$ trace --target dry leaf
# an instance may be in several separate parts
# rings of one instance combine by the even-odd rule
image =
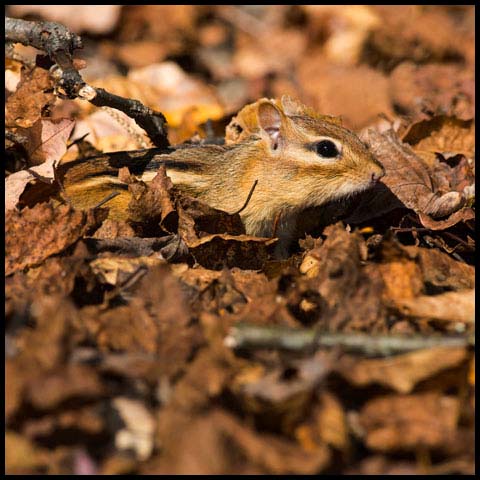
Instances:
[[[245,235],[240,235],[236,236],[225,234],[214,234],[205,236],[196,241],[189,244],[189,251],[198,263],[203,266],[210,269],[217,270],[224,268],[231,268],[235,267],[254,270],[261,269],[267,260],[272,257],[275,244],[277,243],[277,239],[256,237]]]
[[[475,147],[475,132],[473,120],[461,120],[455,117],[441,116],[437,116],[429,120],[425,120],[412,124],[402,136],[402,141],[411,145],[417,154],[421,152],[440,153],[444,155],[462,154],[469,158],[473,158]]]
[[[117,397],[113,399],[112,403],[125,425],[125,427],[117,431],[115,435],[115,445],[118,450],[133,450],[139,460],[144,461],[150,457],[154,446],[153,436],[155,428],[155,421],[153,415],[150,413],[142,402],[125,397]]]
[[[471,120],[475,115],[475,82],[473,69],[453,63],[444,64],[438,63],[429,63],[420,65],[409,62],[403,62],[392,71],[390,78],[392,101],[402,109],[415,117],[425,117],[425,111],[432,112],[437,115],[452,115],[462,120]]]
[[[367,359],[360,359],[346,356],[341,359],[335,369],[350,382],[358,386],[364,386],[372,384],[380,384],[391,388],[400,393],[410,393],[419,382],[428,379],[445,370],[457,367],[467,359],[468,355],[465,348],[453,348],[438,347],[395,356],[391,358]]]
[[[414,153],[408,145],[401,143],[392,130],[382,134],[370,128],[365,134],[363,138],[369,145],[372,151],[385,168],[386,174],[382,181],[398,198],[404,205],[420,214],[428,215],[434,218],[445,217],[454,213],[463,205],[464,199],[460,193],[451,191],[443,194],[438,191],[427,168],[420,158]]]
[[[21,212],[11,211],[7,212],[6,220],[5,245],[6,258],[5,273],[7,275],[27,267],[37,265],[50,256],[59,253],[74,243],[91,229],[101,223],[106,216],[106,211],[99,210],[96,214],[92,211],[86,212],[75,211],[70,206],[62,205],[55,208],[52,203],[39,204],[32,209],[26,208]]]
[[[105,34],[111,31],[117,23],[120,17],[122,5],[99,5],[95,6],[83,5],[12,5],[10,15],[17,17],[34,14],[48,20],[62,23],[74,32],[79,33],[84,31],[96,34]]]
[[[424,393],[413,395],[393,395],[375,398],[369,401],[362,409],[360,416],[361,423],[366,432],[366,445],[371,449],[382,452],[403,451],[415,451],[419,448],[440,448],[451,443],[454,439],[459,413],[459,402],[457,398],[450,396],[445,396],[435,393]]]
[[[474,323],[475,315],[475,291],[473,290],[465,290],[454,292],[447,292],[437,295],[430,296],[426,295],[408,299],[396,299],[395,302],[397,307],[404,315],[431,320],[435,320],[447,322],[460,322],[469,324]]]
[[[6,106],[5,123],[7,127],[17,127],[30,128],[42,115],[43,109],[52,106],[55,101],[55,97],[52,91],[53,87],[52,81],[47,70],[37,67],[30,71],[26,70],[22,70],[22,77],[16,91],[7,99]]]
[[[266,433],[259,434],[229,413],[219,409],[215,409],[202,416],[197,414],[193,419],[190,415],[168,412],[169,416],[162,415],[160,419],[159,434],[164,450],[164,456],[145,468],[143,473],[208,474],[220,474],[257,473],[284,474],[289,473],[310,474],[317,473],[327,467],[330,457],[328,448],[323,446],[312,452],[307,452],[292,441]]]
[[[45,465],[49,461],[48,450],[40,447],[36,445],[24,436],[12,431],[7,431],[5,435],[5,473],[9,475],[21,474],[27,471],[38,471],[37,469]]]
[[[40,165],[45,162],[54,165],[61,159],[67,150],[67,141],[75,125],[75,121],[66,118],[60,119],[53,119],[43,118],[36,121],[31,128],[19,130],[28,139],[24,145],[29,157],[29,165]]]
[[[121,285],[133,276],[136,272],[145,271],[152,267],[165,263],[165,259],[161,258],[149,257],[138,257],[129,259],[116,257],[104,257],[93,260],[90,264],[93,272],[101,279],[102,283],[107,283],[111,285]]]
[[[165,231],[169,233],[177,232],[178,226],[178,214],[175,208],[173,200],[173,185],[169,177],[167,177],[165,166],[162,165],[154,178],[148,185],[142,182],[131,183],[129,186],[132,198],[128,206],[128,211],[129,219],[136,223],[145,223],[152,226],[158,225]]]

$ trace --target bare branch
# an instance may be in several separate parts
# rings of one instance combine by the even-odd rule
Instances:
[[[163,114],[155,111],[145,106],[138,100],[128,99],[109,93],[103,89],[90,86],[83,79],[73,64],[73,51],[82,47],[82,42],[79,36],[71,32],[63,25],[53,22],[34,22],[5,17],[5,37],[7,42],[32,46],[44,51],[54,64],[51,69],[51,75],[56,84],[56,92],[58,96],[73,99],[78,97],[89,101],[93,104],[100,107],[106,106],[120,110],[135,120],[138,125],[145,131],[155,146],[162,148],[169,147],[166,126],[167,122]]]
[[[238,349],[259,349],[263,348],[278,349],[300,352],[312,349],[339,347],[351,352],[357,352],[372,356],[388,356],[423,349],[441,346],[446,347],[461,347],[474,346],[475,342],[474,336],[426,336],[416,335],[410,336],[388,335],[373,335],[361,333],[322,333],[315,329],[293,329],[284,327],[272,326],[267,327],[247,324],[239,324],[232,328],[224,341],[227,346]]]

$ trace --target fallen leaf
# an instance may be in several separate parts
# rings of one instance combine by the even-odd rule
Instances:
[[[102,109],[93,111],[93,112],[77,121],[72,140],[77,140],[85,137],[96,149],[102,152],[110,152],[135,150],[143,147],[148,146],[148,140],[144,131],[137,124],[134,120],[119,110],[109,111]],[[137,98],[134,94],[130,98]]]
[[[178,228],[178,214],[175,208],[172,189],[173,185],[169,177],[167,177],[165,166],[162,165],[154,178],[148,185],[142,182],[131,183],[129,186],[132,198],[128,206],[128,213],[130,221],[137,223],[143,223],[147,224],[147,228],[155,228],[155,225],[159,225],[161,229],[168,233],[176,232]]]
[[[474,323],[475,315],[475,293],[473,289],[471,290],[463,290],[455,292],[447,292],[436,295],[423,295],[413,298],[397,299],[395,302],[397,307],[404,315],[431,320],[447,322],[459,322],[469,324]]]
[[[216,234],[205,236],[196,241],[189,244],[189,251],[198,263],[206,268],[217,270],[236,267],[244,269],[255,270],[261,269],[265,263],[273,254],[274,247],[277,242],[277,238],[265,238],[242,235],[235,236],[226,234]]]
[[[467,221],[475,218],[475,213],[473,209],[468,207],[464,207],[459,210],[451,214],[447,219],[443,220],[434,220],[429,216],[419,212],[419,218],[423,226],[432,230],[444,230],[453,226],[458,223]]]
[[[94,260],[89,264],[93,272],[101,279],[102,283],[106,283],[112,285],[121,285],[132,277],[132,275],[141,270],[145,271],[152,267],[157,266],[165,262],[164,258],[146,257],[138,257],[129,259],[116,257],[102,257]]]
[[[328,237],[320,246],[309,251],[303,260],[300,270],[309,280],[306,286],[306,290],[317,292],[324,301],[325,306],[320,309],[321,317],[314,320],[320,325],[325,321],[325,328],[334,331],[339,328],[376,330],[384,328],[384,307],[381,300],[384,288],[384,283],[379,271],[371,265],[362,266],[362,251],[366,248],[362,236],[357,232],[352,234],[347,231],[341,222],[326,228],[323,233]]]
[[[459,402],[457,398],[450,396],[444,396],[437,393],[423,393],[414,395],[393,395],[377,397],[368,401],[361,411],[360,416],[361,423],[366,432],[366,445],[371,449],[382,452],[407,451],[415,451],[419,448],[425,448],[438,449],[454,441],[459,412]]]
[[[324,445],[309,453],[290,440],[267,433],[256,433],[253,429],[237,419],[230,413],[217,408],[204,415],[188,416],[177,412],[168,416],[162,415],[159,422],[159,436],[164,448],[164,455],[143,469],[143,473],[208,474],[257,473],[283,474],[290,473],[311,474],[320,472],[329,465],[330,455],[329,449]]]
[[[45,162],[54,165],[61,159],[67,150],[67,141],[75,125],[75,121],[68,119],[55,119],[41,118],[34,123],[30,128],[20,130],[27,140],[24,145],[29,156],[29,165],[40,165]]]
[[[131,226],[124,221],[119,221],[107,218],[102,224],[99,229],[97,229],[93,236],[94,238],[101,239],[112,239],[129,237],[134,237],[135,233]]]
[[[285,367],[266,372],[254,367],[251,375],[252,366],[240,371],[238,375],[234,378],[231,387],[237,398],[242,402],[244,409],[258,416],[260,422],[263,417],[265,422],[269,421],[286,433],[290,433],[294,424],[303,416],[311,401],[312,394],[317,385],[326,377],[330,370],[330,359],[322,354],[297,362],[293,362]]]
[[[463,58],[464,51],[463,40],[455,36],[458,29],[458,24],[445,10],[435,9],[420,9],[413,5],[407,6],[397,6],[393,9],[387,9],[378,6],[375,11],[380,14],[380,20],[378,26],[369,37],[365,49],[368,54],[369,63],[377,65],[389,70],[402,61],[409,60],[417,64],[423,64],[427,62],[441,62],[452,56]]]
[[[345,412],[337,397],[328,391],[322,391],[319,396],[319,405],[314,407],[312,413],[306,421],[298,426],[295,430],[295,435],[303,447],[307,451],[314,451],[324,443],[331,446],[340,451],[347,451],[349,447],[348,426]]]
[[[461,120],[457,118],[443,115],[439,115],[428,120],[423,120],[412,124],[402,136],[402,141],[411,145],[417,154],[421,152],[448,154],[462,154],[469,158],[473,158],[475,147],[475,132],[473,120]]]
[[[378,119],[379,114],[393,115],[388,88],[388,78],[381,72],[365,65],[355,66],[345,66],[326,62],[321,51],[317,56],[309,55],[303,58],[298,68],[298,80],[303,87],[304,94],[308,99],[310,104],[319,111],[335,116],[341,116],[347,128],[359,129],[371,124]]]
[[[360,359],[349,356],[342,357],[334,369],[354,385],[362,387],[373,384],[378,384],[386,386],[400,393],[410,393],[417,384],[445,370],[457,367],[468,358],[467,350],[463,348],[453,348],[437,347],[413,352],[394,356],[390,358],[368,359]]]
[[[382,134],[370,128],[365,134],[363,138],[369,145],[371,150],[384,167],[387,174],[381,180],[405,206],[412,209],[419,214],[429,215],[434,219],[451,215],[463,206],[464,200],[460,193],[451,191],[446,193],[439,192],[433,182],[432,178],[423,162],[412,150],[407,144],[401,142],[392,130]]]
[[[66,366],[60,366],[58,370],[40,375],[29,383],[26,390],[26,399],[36,408],[42,410],[50,410],[55,408],[63,402],[70,400],[89,399],[102,396],[105,391],[105,387],[98,375],[92,368],[81,365],[70,365]]]
[[[245,234],[245,228],[240,218],[239,214],[231,214],[211,207],[205,203],[190,197],[181,195],[177,198],[176,205],[179,216],[179,221],[178,232],[188,245],[196,241],[207,234],[221,234],[240,235]]]
[[[438,63],[417,64],[407,61],[399,64],[390,75],[392,102],[397,105],[404,111],[416,118],[426,117],[425,111],[438,115],[452,115],[462,120],[471,120],[475,114],[475,82],[473,69],[453,63],[444,64]]]
[[[77,6],[57,5],[52,6],[46,5],[13,5],[11,10],[10,15],[17,17],[22,17],[29,14],[38,15],[47,20],[58,22],[63,24],[76,33],[87,32],[95,34],[106,34],[114,28],[118,21],[121,14],[121,5],[101,5],[97,6],[81,5]]]
[[[90,230],[99,225],[105,218],[107,212],[103,210],[83,212],[73,210],[69,205],[61,205],[55,208],[52,203],[43,203],[31,208],[26,208],[20,212],[12,211],[7,212],[5,239],[6,243],[5,248],[6,255],[5,274],[9,275],[26,267],[37,265],[52,255],[57,254],[73,244]]]
[[[40,467],[44,466],[49,462],[48,450],[36,445],[24,436],[16,432],[10,430],[5,432],[5,466],[6,474],[12,475],[17,474],[21,474],[27,471],[38,471]]]
[[[144,461],[150,457],[153,451],[154,443],[155,420],[153,416],[141,401],[132,399],[125,397],[117,397],[113,399],[112,404],[122,420],[125,426],[115,433],[115,445],[118,450],[133,450],[136,456],[140,461]]]
[[[6,112],[5,123],[7,127],[16,127],[31,128],[40,118],[44,108],[52,106],[55,101],[55,97],[52,91],[53,84],[48,71],[41,68],[37,67],[32,70],[22,70],[22,77],[16,91],[8,97],[5,108]]]
[[[421,276],[427,289],[431,288],[449,290],[456,290],[473,289],[475,285],[475,270],[474,266],[455,260],[448,255],[435,249],[429,249],[412,246],[402,246],[409,254],[411,258],[415,258],[421,269]]]

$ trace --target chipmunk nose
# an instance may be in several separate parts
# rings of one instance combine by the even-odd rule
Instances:
[[[376,183],[385,175],[385,171],[383,167],[379,165],[371,174],[371,179],[372,183]]]

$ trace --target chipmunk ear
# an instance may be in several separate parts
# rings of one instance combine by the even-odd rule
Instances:
[[[258,107],[258,123],[262,130],[266,132],[270,139],[272,150],[277,150],[281,137],[281,127],[284,116],[280,109],[271,101],[264,101]]]

